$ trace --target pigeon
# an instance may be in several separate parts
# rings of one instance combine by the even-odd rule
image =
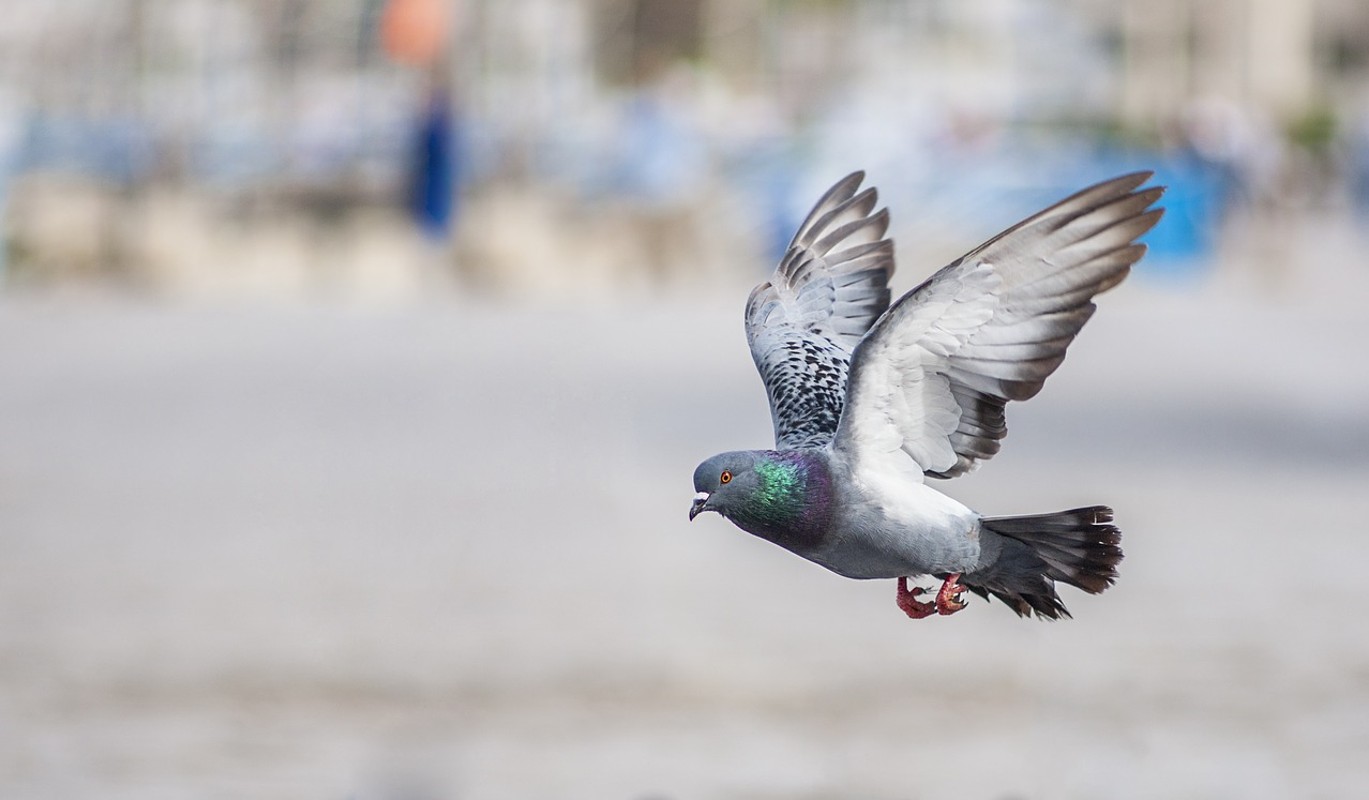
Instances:
[[[895,264],[887,209],[879,209],[876,188],[861,189],[865,174],[857,171],[831,186],[803,221],[770,279],[752,290],[745,309],[745,328],[753,359],[768,394],[776,448],[721,453],[704,460],[694,472],[690,519],[714,511],[741,528],[848,579],[897,579],[896,604],[910,619],[953,614],[966,607],[965,591],[1001,600],[1020,616],[1056,619],[1070,616],[1055,588],[1061,582],[1098,595],[1114,583],[1123,555],[1112,509],[1100,505],[1031,516],[983,516],[931,486],[927,478],[950,479],[967,473],[997,453],[1006,434],[1005,405],[1034,397],[1063,360],[1067,348],[1095,310],[1094,296],[1119,284],[1147,249],[1136,240],[1160,220],[1162,187],[1143,188],[1153,173],[1136,172],[1091,186],[1014,225],[940,270],[892,304],[889,283]],[[908,583],[925,575],[943,581],[932,600],[922,599],[931,590]]]

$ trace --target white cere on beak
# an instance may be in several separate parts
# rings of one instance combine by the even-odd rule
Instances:
[[[694,501],[706,501],[710,497],[710,493],[703,491],[699,491],[694,497]]]

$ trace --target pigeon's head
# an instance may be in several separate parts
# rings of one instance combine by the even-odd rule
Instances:
[[[702,462],[696,469],[693,476],[695,495],[689,513],[690,521],[704,511],[713,511],[729,517],[733,511],[743,508],[752,499],[759,489],[760,479],[755,468],[765,455],[759,451],[735,451],[716,455]]]

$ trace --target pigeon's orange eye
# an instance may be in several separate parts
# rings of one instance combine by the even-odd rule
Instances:
[[[721,473],[720,480],[720,484],[728,484],[732,479],[732,472],[725,470]]]

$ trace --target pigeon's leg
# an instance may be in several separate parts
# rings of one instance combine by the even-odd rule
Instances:
[[[910,590],[908,586],[908,578],[899,576],[897,583],[897,605],[909,617],[913,619],[922,619],[937,612],[937,606],[932,603],[920,601],[916,598],[926,590],[920,587],[914,587]]]
[[[954,573],[947,576],[937,594],[935,602],[935,610],[942,615],[950,615],[966,607],[966,604],[963,599],[964,586],[958,583],[961,573]]]

